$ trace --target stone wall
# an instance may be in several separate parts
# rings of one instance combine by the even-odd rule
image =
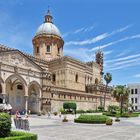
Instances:
[[[77,110],[88,110],[89,109],[96,110],[100,103],[98,102],[99,103],[95,102],[81,101],[75,101],[77,105]],[[60,108],[63,108],[63,103],[68,101],[58,100],[52,100],[51,103],[51,110],[52,112],[59,111]]]

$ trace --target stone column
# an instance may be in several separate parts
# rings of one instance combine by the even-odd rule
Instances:
[[[27,116],[28,112],[27,114],[28,110],[28,96],[24,96],[25,98],[25,113]]]
[[[28,112],[27,114],[28,110],[28,89],[26,85],[25,88],[25,97],[24,95],[25,99],[25,111],[26,111],[25,113],[27,116]]]
[[[41,112],[41,98],[38,98],[38,102],[39,100],[38,105],[38,111]]]
[[[2,91],[3,99],[3,103],[6,103],[6,83],[2,83]]]

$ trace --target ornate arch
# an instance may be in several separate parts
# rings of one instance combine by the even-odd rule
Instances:
[[[27,86],[27,84],[23,77],[18,74],[14,74],[10,76],[5,80],[5,83],[9,81],[10,79],[15,78],[16,78],[21,81],[21,83]]]
[[[39,97],[41,97],[41,88],[40,84],[36,81],[33,81],[29,83],[28,88],[29,89],[28,92],[29,92],[31,86],[35,85],[38,89],[39,91]]]
[[[30,85],[36,85],[40,90],[41,88],[40,84],[36,81],[33,81],[29,83],[28,87],[32,86]]]
[[[28,108],[31,112],[36,113],[40,110],[40,104],[41,92],[41,88],[40,84],[36,81],[33,81],[29,83],[28,88]]]
[[[0,83],[4,83],[3,79],[0,77]]]

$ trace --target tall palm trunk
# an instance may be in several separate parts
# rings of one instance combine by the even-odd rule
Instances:
[[[106,87],[104,97],[104,111],[105,109],[106,101],[106,97],[108,84],[106,84]]]
[[[120,114],[124,113],[123,112],[123,98],[121,96],[121,103],[120,107],[121,105],[121,110]]]

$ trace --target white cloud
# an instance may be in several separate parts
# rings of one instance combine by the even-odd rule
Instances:
[[[85,62],[93,60],[93,56],[90,56],[88,53],[88,49],[86,48],[77,48],[73,49],[65,48],[64,51],[65,55],[67,55],[73,57],[82,61]]]
[[[110,51],[106,51],[102,52],[105,54],[103,55],[108,55],[112,53],[113,51],[111,49]]]
[[[140,54],[135,54],[133,55],[132,55],[124,57],[118,58],[119,59],[109,60],[105,61],[105,66],[104,64],[105,68],[106,69],[108,69],[106,70],[111,71],[123,69],[129,67],[136,66],[140,65]]]
[[[80,32],[84,31],[85,28],[84,27],[79,29],[78,29],[74,31],[74,34],[76,34]]]
[[[124,27],[113,31],[110,33],[104,33],[95,37],[85,40],[79,41],[70,41],[65,43],[65,45],[86,45],[95,43],[106,38],[116,34],[124,31],[131,27],[132,27],[132,25],[128,25]]]
[[[128,56],[115,59],[111,60],[107,60],[106,63],[115,62],[119,61],[126,60],[138,57],[140,57],[140,54],[136,54]]]
[[[89,39],[82,41],[70,41],[65,43],[66,47],[68,45],[85,45],[95,43],[98,41],[99,41],[107,37],[109,35],[107,33],[103,33],[103,34],[97,36],[91,39]]]
[[[74,31],[69,32],[62,34],[62,36],[63,38],[73,34],[83,33],[92,31],[95,27],[95,23],[94,25],[87,27],[85,27],[79,28]]]
[[[127,40],[136,39],[140,38],[140,34],[136,34],[138,35],[128,36],[130,37],[125,37],[119,40],[112,42],[108,43],[104,45],[93,47],[90,51],[93,51],[98,50],[99,47],[102,49],[103,49],[109,46],[114,45],[116,44]]]
[[[139,78],[140,78],[140,74],[137,74],[132,77]]]

